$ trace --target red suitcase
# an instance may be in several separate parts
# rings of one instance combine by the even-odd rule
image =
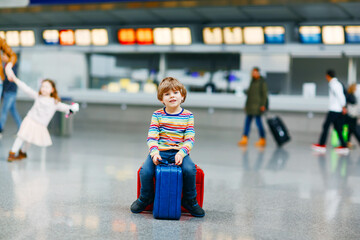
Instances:
[[[195,165],[196,167],[197,172],[196,175],[196,183],[197,199],[198,203],[201,207],[203,206],[204,188],[204,173],[202,169],[199,166]],[[140,167],[137,173],[137,198],[139,198],[140,194],[141,185],[140,178],[140,174],[141,167]],[[144,210],[148,211],[152,211],[153,207],[153,204],[151,204]],[[182,207],[182,212],[183,212],[187,213],[188,211]],[[155,177],[154,179],[154,190],[155,188]]]

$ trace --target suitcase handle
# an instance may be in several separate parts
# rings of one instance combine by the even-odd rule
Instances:
[[[169,166],[178,166],[174,163],[171,163],[171,164],[166,160],[157,160],[161,163],[159,164],[163,164]]]
[[[170,165],[169,164],[167,160],[159,160],[157,161],[161,163],[160,164]]]

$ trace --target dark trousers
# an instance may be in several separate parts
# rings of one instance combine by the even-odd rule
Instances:
[[[323,122],[323,127],[319,142],[320,145],[325,145],[326,143],[328,133],[330,125],[331,124],[333,124],[336,131],[337,131],[342,148],[347,146],[345,141],[344,141],[342,133],[344,121],[344,117],[342,113],[340,112],[335,112],[329,111],[327,115],[324,124]]]
[[[265,133],[261,118],[261,115],[257,115],[255,116],[251,115],[247,115],[246,118],[245,122],[245,126],[243,135],[245,136],[249,136],[251,124],[253,117],[255,117],[256,124],[258,128],[259,132],[259,136],[262,138],[265,138]]]
[[[183,198],[195,198],[197,194],[196,191],[196,168],[189,155],[188,155],[183,158],[182,166],[181,164],[183,175]],[[156,165],[154,164],[150,155],[149,154],[143,165],[140,171],[140,179],[141,183],[140,196],[146,198],[154,198],[154,186],[153,179],[155,172]],[[166,160],[170,163],[175,163],[175,156],[178,150],[169,150],[167,151],[160,151],[160,155],[162,160]]]
[[[348,139],[349,143],[352,135],[353,133],[360,144],[360,135],[356,128],[357,128],[357,118],[352,117],[348,115],[346,115],[346,122],[348,125]]]

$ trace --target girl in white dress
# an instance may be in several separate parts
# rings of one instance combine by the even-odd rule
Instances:
[[[47,128],[49,123],[56,111],[59,111],[67,113],[76,112],[79,110],[79,105],[76,103],[72,105],[68,105],[60,102],[60,98],[58,96],[55,84],[52,80],[46,79],[42,81],[39,93],[32,89],[26,84],[17,78],[14,78],[14,81],[21,90],[35,100],[34,104],[27,114],[23,121],[17,134],[17,137],[9,154],[8,161],[20,160],[27,157],[26,153],[32,143],[33,144],[43,147],[52,145],[51,137]]]

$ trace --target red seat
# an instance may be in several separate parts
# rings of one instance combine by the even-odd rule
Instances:
[[[197,172],[196,175],[196,183],[197,199],[198,203],[201,207],[203,206],[204,188],[204,173],[202,169],[199,166],[195,165],[196,167]],[[140,178],[140,173],[141,167],[140,167],[137,173],[137,198],[139,198],[140,194],[141,185]],[[153,207],[153,205],[151,204],[144,210],[148,211],[152,211]],[[187,213],[188,211],[182,207],[182,212],[183,212]],[[154,187],[155,185],[155,177],[154,179]]]

